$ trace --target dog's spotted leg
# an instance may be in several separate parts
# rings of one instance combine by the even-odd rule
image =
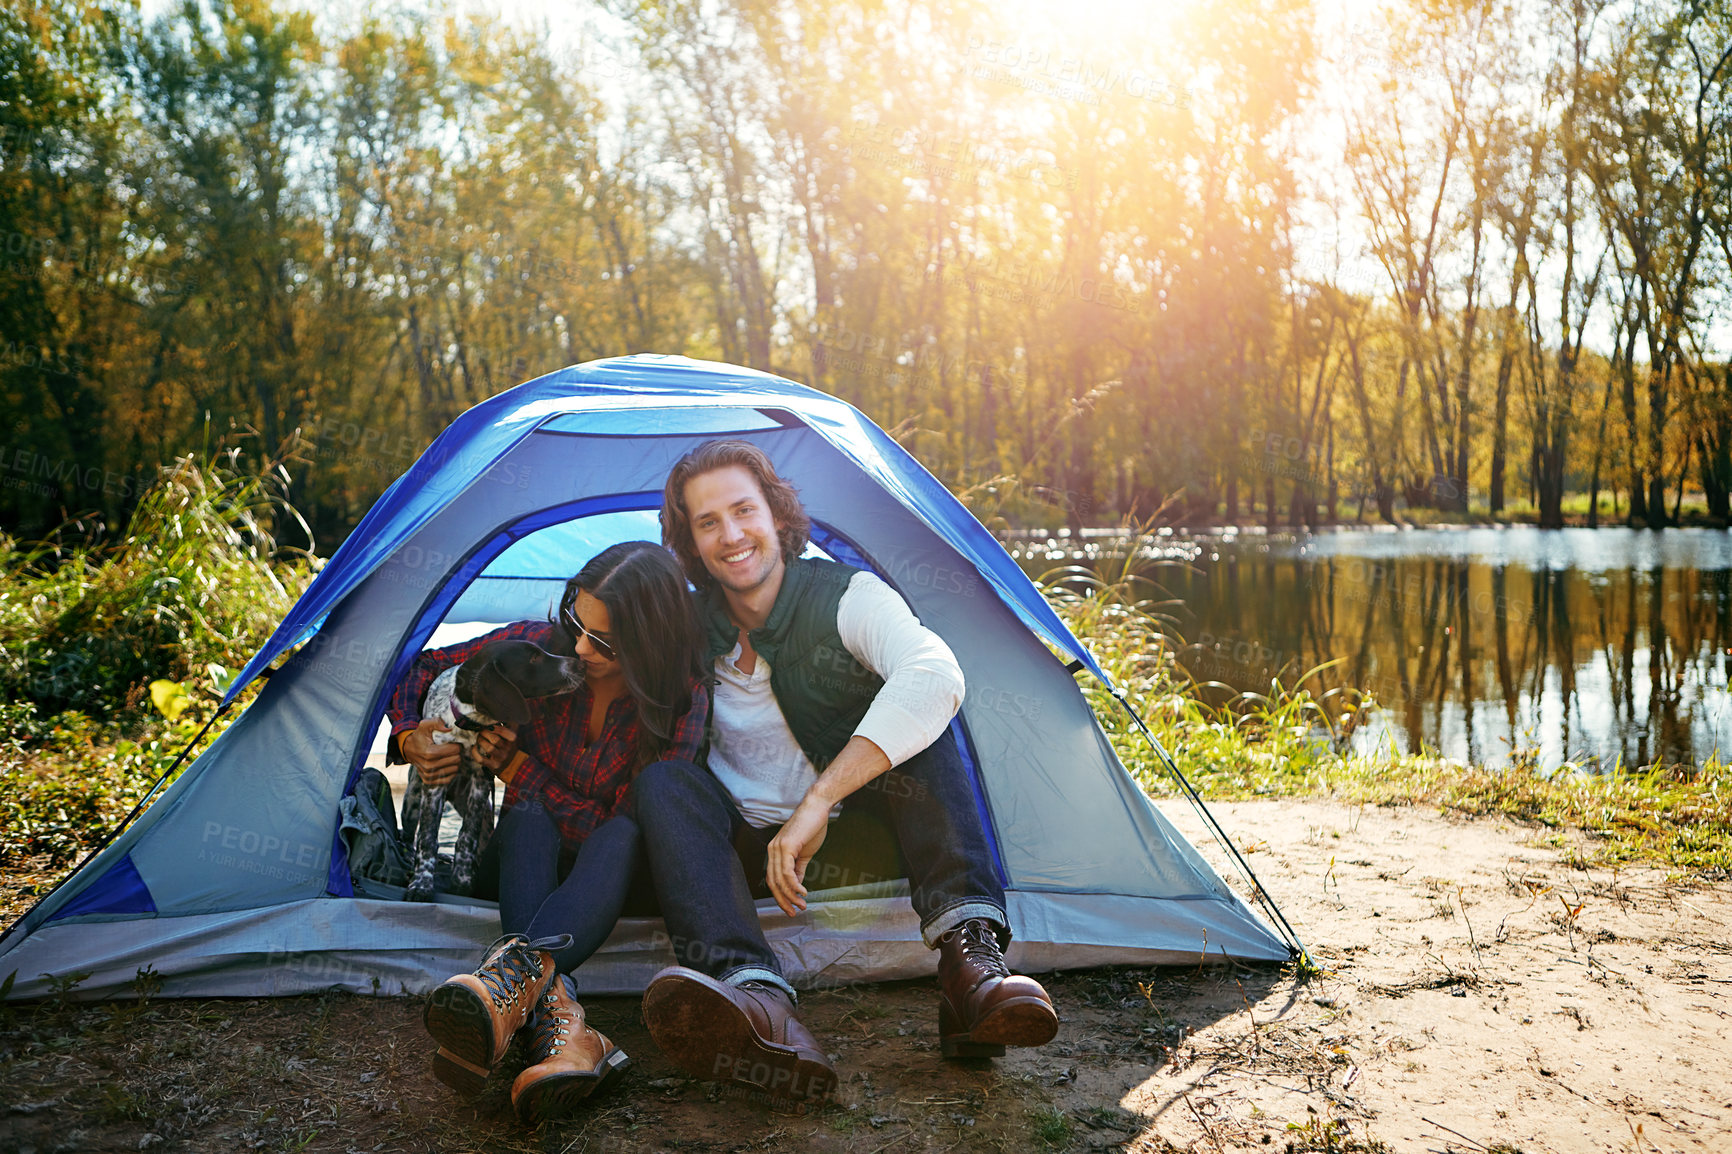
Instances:
[[[475,868],[480,852],[490,838],[493,830],[493,779],[485,766],[476,761],[473,772],[465,771],[451,787],[451,800],[462,816],[462,827],[453,854],[454,890],[467,895],[472,893]]]
[[[412,846],[413,871],[405,900],[421,902],[431,901],[434,893],[438,848],[439,828],[443,811],[446,791],[445,787],[427,788],[423,782],[423,792],[420,802],[418,821]]]
[[[402,803],[399,825],[401,837],[405,845],[414,845],[421,807],[423,788],[419,774],[412,765],[408,773],[407,785]]]

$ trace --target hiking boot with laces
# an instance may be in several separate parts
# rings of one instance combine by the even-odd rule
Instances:
[[[511,1089],[512,1104],[522,1122],[531,1125],[570,1115],[584,1100],[616,1080],[629,1065],[629,1057],[602,1034],[587,1025],[584,1010],[575,997],[575,984],[569,975],[560,975],[542,996],[528,1028],[533,1063],[518,1075]]]
[[[800,1112],[829,1095],[837,1083],[835,1071],[809,1031],[799,1021],[788,993],[773,984],[754,982],[733,986],[683,966],[664,969],[650,982],[643,1001],[644,1022],[659,1047],[677,1065],[695,1078],[719,1082],[763,1096],[773,1108]]]
[[[1057,1032],[1058,1018],[1043,987],[1031,978],[1012,974],[1004,962],[996,926],[982,918],[964,922],[939,937],[940,1036],[942,1056],[949,1058],[1003,1056],[1005,1045],[1038,1046],[1050,1041]]]
[[[570,945],[569,934],[532,941],[522,934],[508,934],[495,941],[474,973],[453,976],[433,992],[424,1015],[424,1025],[440,1045],[433,1059],[433,1072],[442,1082],[464,1094],[477,1094],[557,974],[551,952]]]

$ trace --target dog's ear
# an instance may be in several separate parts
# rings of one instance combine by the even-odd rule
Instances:
[[[582,683],[583,664],[575,658],[561,658],[526,640],[503,640],[490,643],[462,664],[457,675],[456,693],[459,698],[497,720],[515,727],[529,720],[527,701],[576,690]]]
[[[494,719],[514,728],[521,726],[531,718],[527,700],[516,684],[492,661],[478,669],[474,679],[472,695],[466,699]]]
[[[471,657],[459,666],[453,685],[453,695],[459,700],[470,706],[477,706],[477,687],[483,670],[492,666],[492,662],[484,652]]]
[[[582,684],[583,663],[574,657],[562,657],[528,641],[502,642],[497,665],[526,698],[534,699],[570,692]]]

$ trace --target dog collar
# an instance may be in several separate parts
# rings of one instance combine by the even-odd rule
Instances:
[[[461,706],[455,706],[453,711],[455,724],[458,728],[473,732],[483,732],[496,726],[498,722],[482,723],[475,720],[471,714],[463,712]]]

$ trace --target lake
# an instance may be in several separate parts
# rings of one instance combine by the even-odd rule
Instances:
[[[1513,748],[1534,750],[1547,767],[1572,762],[1587,768],[1701,761],[1732,746],[1732,700],[1726,691],[1732,658],[1732,533],[1717,530],[1539,529],[1515,527],[1335,531],[1295,536],[1243,531],[1204,536],[1167,532],[1143,540],[1134,563],[1169,619],[1181,666],[1199,681],[1264,692],[1276,676],[1291,687],[1306,672],[1335,661],[1305,682],[1316,694],[1345,685],[1371,692],[1383,709],[1353,735],[1356,749],[1430,750],[1463,760],[1502,763]],[[1086,530],[1080,542],[1065,537],[1009,539],[1007,546],[1031,575],[1078,563],[1117,577],[1128,542],[1113,530]],[[1225,700],[1230,691],[1210,688],[1213,700]]]

